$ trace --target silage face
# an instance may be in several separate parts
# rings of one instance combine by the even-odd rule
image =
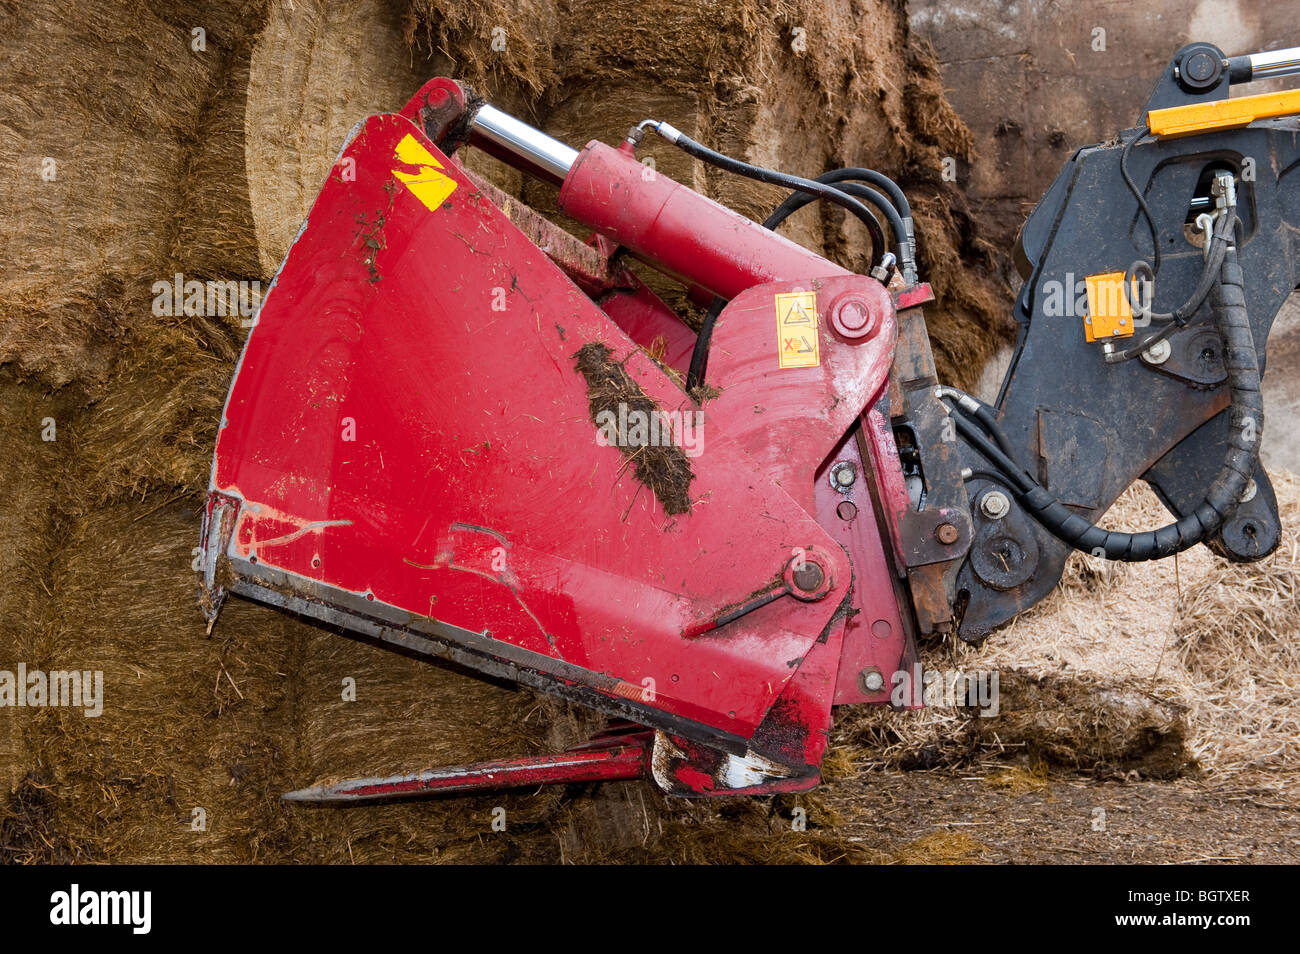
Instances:
[[[498,103],[568,142],[620,141],[630,124],[652,115],[728,152],[804,174],[865,162],[902,177],[916,204],[923,264],[945,305],[931,318],[942,372],[961,383],[993,346],[1004,311],[957,188],[937,174],[940,157],[969,155],[969,137],[944,100],[936,65],[908,36],[896,5],[869,0],[851,23],[832,2],[689,4],[658,0],[624,6],[413,2],[406,12],[380,0],[342,6],[321,1],[205,4],[201,50],[188,15],[127,3],[61,5],[40,1],[22,5],[31,30],[6,33],[0,90],[18,142],[40,142],[55,164],[5,163],[10,269],[0,288],[5,321],[0,327],[0,491],[0,649],[12,657],[104,672],[105,714],[96,720],[56,710],[7,721],[0,743],[10,798],[4,841],[29,846],[31,860],[194,861],[584,860],[829,860],[864,856],[830,830],[794,837],[788,818],[759,807],[669,806],[643,786],[470,798],[342,812],[301,812],[279,804],[278,793],[329,775],[373,774],[565,746],[584,739],[601,721],[561,705],[417,663],[250,603],[232,599],[210,639],[194,604],[193,553],[220,409],[247,328],[243,315],[153,315],[152,286],[179,273],[191,280],[270,281],[352,122],[371,111],[394,110],[430,75],[466,75]],[[785,196],[656,150],[660,170],[760,220]],[[853,266],[863,254],[857,227],[809,209],[783,229],[799,241]],[[543,211],[553,209],[554,193],[480,157],[469,163]],[[686,311],[683,292],[646,272],[655,289]],[[493,808],[505,808],[508,830],[489,838]],[[58,439],[41,442],[39,420],[56,418]]]

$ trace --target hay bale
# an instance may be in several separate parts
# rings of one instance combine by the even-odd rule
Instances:
[[[249,63],[243,133],[245,173],[256,241],[259,274],[268,279],[279,267],[352,126],[371,113],[397,111],[430,76],[451,75],[445,57],[427,59],[406,49],[401,13],[383,0],[348,0],[342,3],[325,0],[278,0],[272,4],[266,26],[259,35]]]
[[[194,611],[195,587],[190,554],[196,542],[194,501],[160,504],[150,501],[111,506],[73,521],[54,562],[53,587],[59,601],[57,616],[40,641],[37,659],[47,669],[103,671],[103,715],[92,719],[76,708],[40,711],[34,749],[40,764],[50,773],[53,822],[79,860],[149,863],[207,860],[242,862],[262,859],[285,828],[277,782],[287,771],[292,736],[285,729],[296,625],[282,614],[246,603],[233,602],[219,638],[207,638],[202,620]],[[196,808],[205,812],[206,831],[193,830]]]
[[[302,773],[293,787],[334,779],[408,773],[432,767],[460,764],[539,751],[546,727],[534,714],[537,703],[531,693],[509,689],[319,628],[309,635],[294,681],[298,709],[294,728],[301,745]],[[504,794],[358,807],[353,809],[293,807],[301,815],[308,841],[294,858],[318,863],[357,862],[461,861],[535,854],[535,824],[554,809],[561,792],[548,789],[539,794]],[[506,832],[492,832],[492,808],[506,808]],[[355,691],[355,701],[345,698],[345,679]],[[554,840],[544,835],[545,849],[554,851]]]
[[[20,386],[7,374],[0,373],[0,508],[0,669],[14,673],[19,663],[35,664],[39,634],[50,611],[51,582],[49,578],[52,542],[55,538],[56,514],[50,502],[68,454],[66,396],[48,396],[33,388]],[[34,767],[26,736],[30,728],[27,710],[0,708],[0,805]],[[47,419],[53,419],[54,431],[47,431]],[[43,432],[56,440],[42,440]]]
[[[80,512],[126,497],[140,499],[152,494],[200,494],[207,489],[213,446],[232,372],[232,347],[216,356],[180,329],[157,329],[146,342],[133,337],[119,352],[105,393],[81,413],[72,435],[75,449],[65,506]]]
[[[242,33],[213,74],[206,90],[203,113],[179,183],[179,211],[169,253],[171,258],[190,278],[207,279],[269,280],[270,276],[263,266],[253,210],[247,167],[246,114],[252,55],[265,21],[266,9],[259,9],[257,20]]]
[[[8,28],[0,40],[0,56],[8,66],[0,86],[0,111],[7,117],[0,137],[0,203],[6,218],[3,253],[10,267],[0,287],[0,362],[14,362],[24,374],[38,374],[54,386],[77,380],[101,384],[117,338],[147,316],[148,286],[170,271],[173,231],[192,145],[202,140],[212,78],[221,71],[225,49],[248,4],[231,1],[208,5],[192,25],[161,19],[150,4],[128,0],[87,6],[70,16],[65,4],[38,0],[4,6]],[[207,52],[192,52],[190,26],[204,22],[221,23],[209,36]],[[203,210],[220,217],[222,206]]]
[[[542,92],[557,79],[555,45],[564,32],[560,27],[560,15],[554,0],[475,0],[468,2],[453,0],[410,0],[402,20],[406,43],[431,55],[448,56],[454,73],[471,81],[481,90],[490,91],[500,85],[523,86],[534,94]]]
[[[1273,773],[1294,772],[1300,757],[1300,478],[1290,474],[1273,474],[1282,519],[1284,536],[1276,553],[1255,565],[1218,562],[1210,573],[1187,590],[1178,604],[1176,656],[1196,686],[1191,698],[1194,755],[1214,774],[1263,770]]]

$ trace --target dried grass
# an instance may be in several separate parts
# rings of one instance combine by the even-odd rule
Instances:
[[[936,832],[925,836],[905,846],[893,855],[892,862],[899,864],[969,864],[985,849],[983,845],[971,836],[961,832]]]
[[[612,360],[610,349],[599,341],[585,344],[574,356],[575,367],[587,383],[589,408],[592,421],[599,427],[604,426],[605,416],[611,415],[622,424],[624,408],[629,420],[634,413],[644,422],[659,421],[663,412],[641,389],[621,363]],[[636,479],[652,491],[667,515],[685,514],[690,511],[689,488],[694,476],[685,453],[679,446],[665,441],[653,442],[648,431],[641,434],[641,441],[634,440],[635,433],[629,426],[628,433],[618,432],[617,444],[627,466],[632,465]]]
[[[1281,544],[1273,555],[1257,564],[1231,564],[1217,560],[1212,570],[1186,591],[1178,606],[1176,657],[1195,685],[1191,698],[1194,755],[1212,774],[1221,775],[1246,770],[1293,773],[1300,762],[1300,496],[1300,479],[1293,475],[1273,475],[1284,527]]]
[[[203,624],[184,610],[195,592],[189,553],[195,541],[193,504],[118,504],[72,521],[53,556],[52,587],[59,596],[58,611],[43,632],[31,663],[50,669],[103,671],[103,715],[89,719],[80,709],[52,708],[31,714],[36,762],[49,774],[52,824],[85,861],[165,862],[201,858],[233,862],[259,859],[284,829],[272,783],[287,755],[277,732],[285,701],[289,621],[262,607],[237,606],[221,638],[205,639]],[[192,831],[193,810],[206,811],[207,830]]]
[[[982,719],[969,710],[938,708],[902,713],[851,710],[839,716],[835,739],[866,769],[920,769],[973,765],[997,778],[996,759],[1012,758],[1031,768],[1037,762],[1077,769],[1168,777],[1193,767],[1216,777],[1265,772],[1286,780],[1294,771],[1300,748],[1300,712],[1293,692],[1300,684],[1300,610],[1296,598],[1300,567],[1300,479],[1283,472],[1272,475],[1284,522],[1283,542],[1274,556],[1255,564],[1230,564],[1201,547],[1158,563],[1116,564],[1078,553],[1071,555],[1057,591],[976,648],[959,643],[937,643],[924,648],[927,667],[999,671],[1003,710],[998,718]],[[1107,527],[1133,531],[1161,525],[1170,518],[1151,490],[1137,485],[1122,496],[1102,521]]]
[[[227,141],[222,125],[209,131],[206,124],[228,91],[219,81],[227,56],[258,23],[257,3],[217,2],[186,12],[131,0],[79,6],[75,12],[52,0],[4,3],[0,58],[7,64],[0,90],[0,201],[5,219],[2,255],[8,266],[0,291],[0,359],[56,387],[71,382],[102,386],[119,340],[148,318],[148,286],[171,271],[174,236],[192,211],[231,227],[233,172],[243,167],[242,143]],[[187,206],[198,194],[196,177],[206,177],[226,201]],[[199,22],[209,28],[207,51],[192,53],[190,29]],[[195,150],[219,151],[208,159],[200,160]]]

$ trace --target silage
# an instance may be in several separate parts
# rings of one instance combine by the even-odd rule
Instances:
[[[944,102],[936,68],[892,4],[648,2],[617,10],[598,3],[413,4],[406,50],[394,6],[375,0],[330,5],[322,0],[179,7],[122,1],[67,15],[53,3],[13,5],[3,49],[10,68],[0,93],[11,127],[3,137],[9,270],[1,293],[0,359],[29,379],[14,399],[20,428],[42,408],[47,388],[61,386],[61,442],[6,469],[6,541],[14,542],[0,630],[14,654],[42,664],[103,668],[109,700],[100,720],[53,709],[10,723],[6,753],[13,796],[0,830],[25,860],[431,861],[592,860],[877,860],[823,827],[799,834],[770,805],[669,807],[643,783],[338,810],[281,805],[278,793],[316,780],[563,747],[600,724],[567,707],[416,662],[235,598],[209,639],[194,608],[192,552],[220,406],[246,328],[237,317],[155,316],[151,283],[173,277],[269,281],[351,125],[369,111],[397,109],[427,76],[459,71],[505,107],[579,147],[592,137],[616,143],[632,123],[654,115],[725,151],[806,175],[843,165],[873,165],[898,176],[914,197],[925,273],[944,299],[931,315],[942,370],[958,383],[993,349],[1003,320],[987,251],[976,240],[958,190],[940,175],[944,157],[970,158],[969,136]],[[782,199],[781,193],[702,167],[659,143],[651,150],[664,171],[758,219]],[[860,268],[863,236],[837,212],[810,208],[783,228],[787,234]],[[546,210],[554,194],[484,162],[497,183]],[[58,159],[59,180],[42,184],[36,143]],[[208,56],[190,49],[192,23],[207,26]],[[506,26],[506,50],[491,50],[492,27]],[[506,809],[507,832],[491,831],[492,809]],[[812,41],[801,53],[792,47],[798,26]],[[356,702],[343,699],[344,679],[355,679]]]
[[[1288,784],[1295,767],[1300,726],[1293,690],[1300,682],[1300,660],[1295,649],[1300,623],[1296,594],[1300,553],[1296,529],[1300,516],[1300,480],[1287,473],[1272,474],[1284,523],[1283,541],[1275,555],[1255,564],[1231,564],[1198,547],[1168,561],[1122,565],[1075,553],[1069,558],[1060,586],[1048,598],[975,647],[943,643],[925,648],[927,666],[1000,672],[1005,708],[999,718],[981,719],[976,711],[941,707],[909,713],[863,710],[846,713],[837,726],[837,740],[866,769],[922,769],[976,764],[992,773],[993,760],[1012,759],[1025,766],[1040,762],[1074,770],[1165,777],[1182,772],[1204,772],[1217,777],[1256,773],[1270,784]],[[1154,495],[1140,484],[1124,494],[1101,522],[1109,528],[1133,531],[1159,526],[1171,519]]]
[[[1212,571],[1186,591],[1179,603],[1177,658],[1195,685],[1190,696],[1195,730],[1191,749],[1200,762],[1217,775],[1249,770],[1278,774],[1287,782],[1300,763],[1300,477],[1278,474],[1274,478],[1283,525],[1282,543],[1274,554],[1257,564],[1216,563]]]

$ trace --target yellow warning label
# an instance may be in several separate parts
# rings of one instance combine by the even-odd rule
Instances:
[[[444,168],[413,135],[407,134],[396,146],[395,157],[405,165],[419,167],[418,174],[396,169],[392,173],[431,211],[437,210],[457,187],[457,181],[439,171]]]
[[[820,366],[816,293],[811,291],[775,294],[775,307],[777,323],[779,366],[783,368],[799,368]]]

